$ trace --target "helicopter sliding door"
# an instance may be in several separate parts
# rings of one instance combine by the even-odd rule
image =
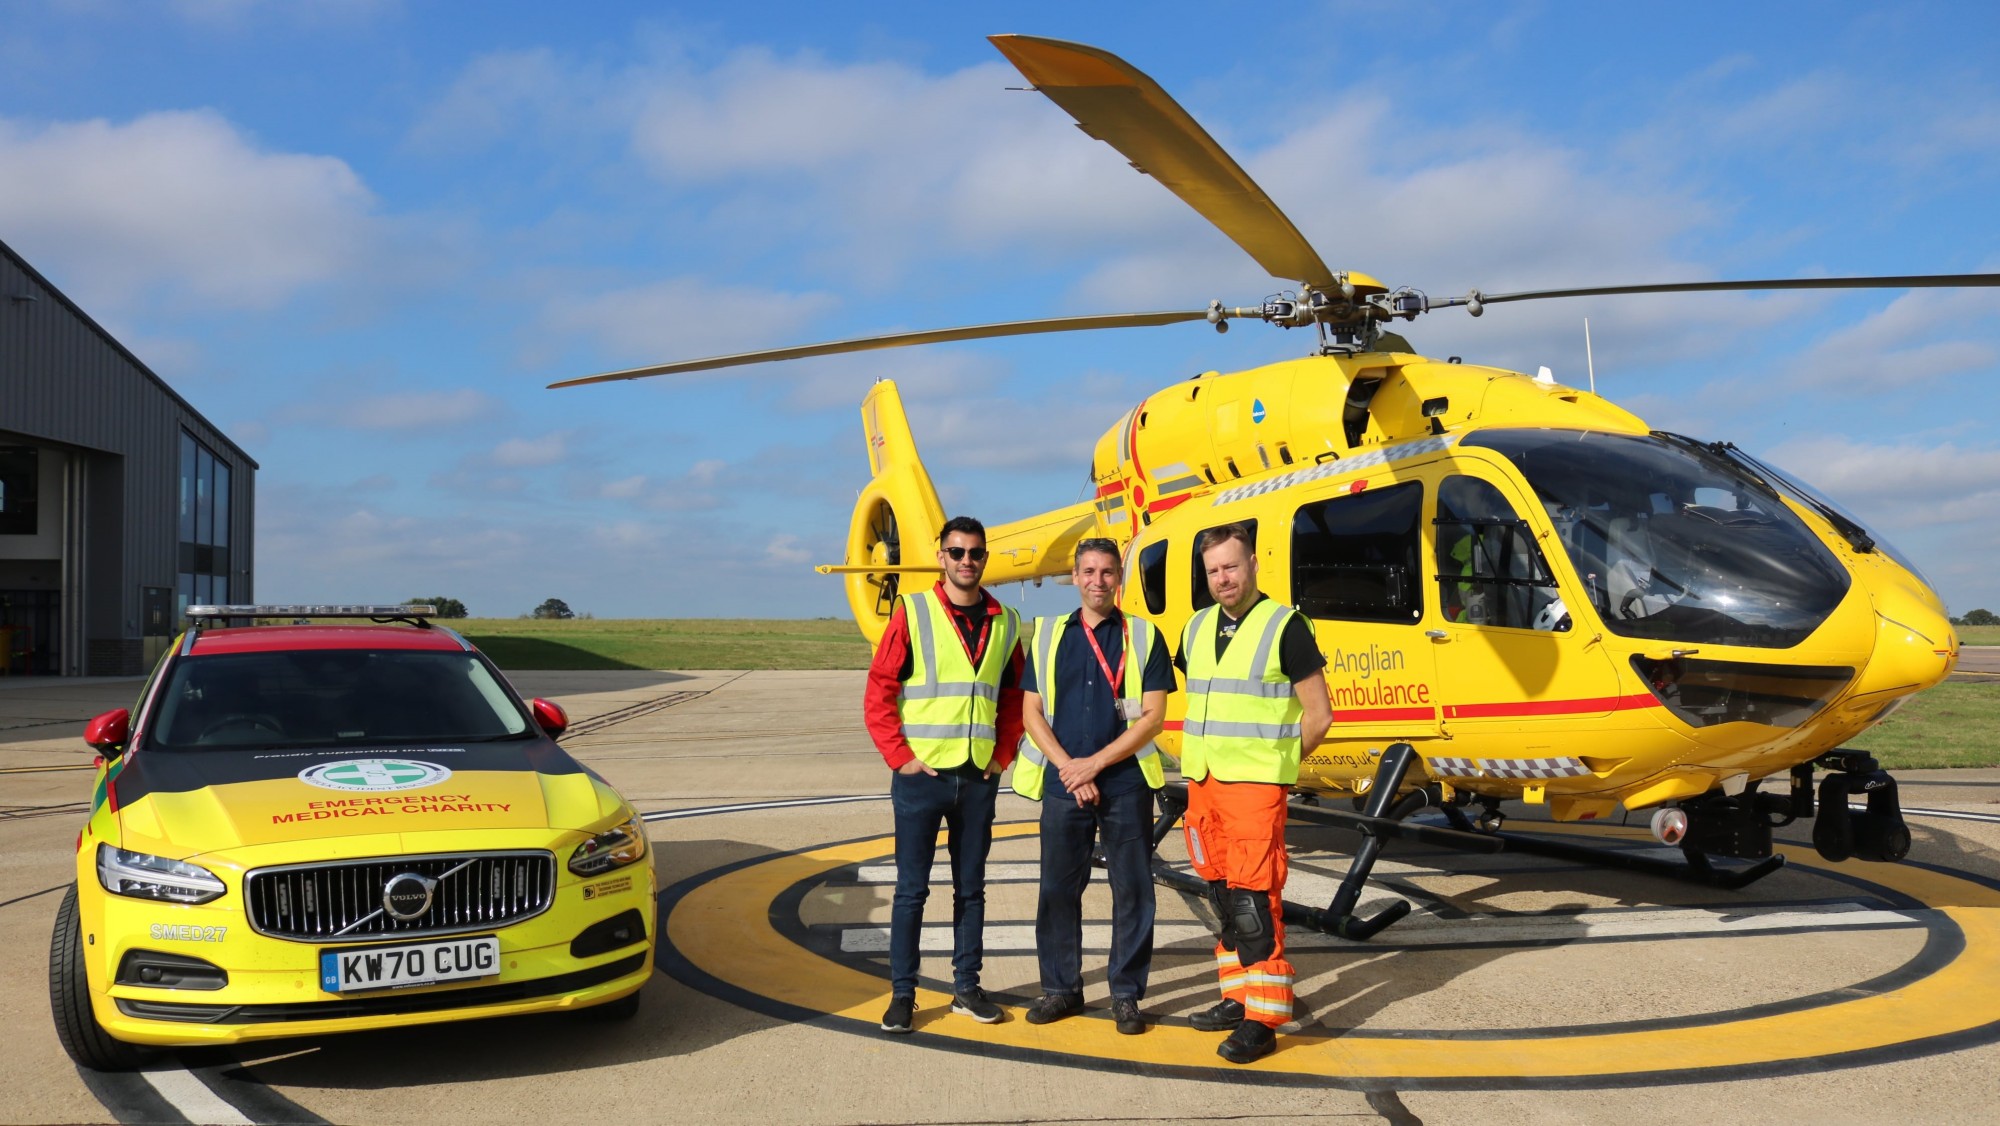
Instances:
[[[1326,677],[1334,721],[1325,744],[1306,760],[1304,771],[1330,783],[1372,775],[1382,748],[1395,741],[1419,742],[1438,736],[1432,645],[1421,631],[1427,591],[1422,580],[1424,484],[1410,481],[1372,489],[1351,490],[1303,504],[1293,514],[1289,558],[1290,597],[1294,607],[1311,618],[1326,662]]]
[[[1474,459],[1459,458],[1437,482],[1433,516],[1436,600],[1428,631],[1438,668],[1440,717],[1450,750],[1429,764],[1434,776],[1464,778],[1522,778],[1528,786],[1537,780],[1588,774],[1579,755],[1603,750],[1575,746],[1572,720],[1608,715],[1615,707],[1619,692],[1617,673],[1597,634],[1574,627],[1568,606],[1582,604],[1582,592],[1552,570],[1541,545],[1552,541],[1552,532],[1521,514],[1541,515],[1539,508],[1523,505],[1511,479]]]

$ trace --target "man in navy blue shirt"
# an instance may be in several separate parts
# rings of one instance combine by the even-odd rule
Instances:
[[[1175,689],[1175,678],[1161,632],[1146,621],[1122,614],[1117,605],[1121,567],[1115,542],[1093,537],[1078,544],[1072,572],[1082,607],[1066,617],[1038,620],[1023,682],[1023,721],[1032,743],[1017,761],[1014,787],[1019,794],[1041,797],[1041,875],[1036,931],[1043,995],[1026,1014],[1030,1024],[1045,1024],[1082,1011],[1082,896],[1090,874],[1093,837],[1105,856],[1113,903],[1113,930],[1108,970],[1114,1020],[1119,1033],[1138,1034],[1145,1028],[1139,1005],[1145,994],[1152,953],[1155,907],[1150,867],[1154,792],[1163,782],[1161,762],[1152,742],[1163,725],[1167,694]]]

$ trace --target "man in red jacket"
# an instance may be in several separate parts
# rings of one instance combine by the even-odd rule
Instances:
[[[893,997],[880,1025],[888,1033],[912,1032],[923,912],[940,824],[946,825],[953,880],[954,992],[952,1011],[988,1024],[1005,1016],[978,985],[983,962],[984,882],[1000,776],[1012,759],[1022,736],[1019,616],[982,589],[987,556],[983,525],[966,516],[945,523],[937,559],[945,577],[932,589],[899,598],[870,667],[864,698],[864,715],[871,737],[891,770],[896,842],[897,885],[892,908],[890,963]]]

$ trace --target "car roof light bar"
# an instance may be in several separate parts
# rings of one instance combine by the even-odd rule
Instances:
[[[411,619],[437,615],[436,606],[428,604],[388,605],[354,604],[252,604],[248,605],[191,605],[185,609],[187,619],[242,618],[328,618]]]

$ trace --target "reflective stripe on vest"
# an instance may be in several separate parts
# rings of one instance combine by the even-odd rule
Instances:
[[[1266,598],[1249,611],[1219,662],[1215,654],[1220,607],[1207,607],[1191,619],[1183,639],[1182,655],[1186,663],[1186,704],[1182,732],[1182,774],[1192,781],[1212,775],[1223,781],[1247,781],[1292,784],[1297,780],[1302,749],[1301,724],[1303,709],[1283,671],[1279,640],[1294,610]]]
[[[1043,617],[1035,620],[1028,659],[1034,663],[1045,719],[1053,725],[1055,714],[1056,654],[1070,616]],[[1132,633],[1121,659],[1124,667],[1120,698],[1138,703],[1142,702],[1144,669],[1157,627],[1143,618],[1127,614],[1126,619]],[[1011,784],[1017,795],[1040,801],[1045,787],[1046,758],[1028,735],[1023,734]],[[1153,742],[1149,740],[1134,754],[1147,785],[1153,789],[1163,788],[1165,780],[1161,759]]]
[[[974,669],[951,616],[934,592],[928,591],[903,596],[912,654],[912,672],[900,689],[898,705],[902,733],[918,759],[934,769],[947,769],[970,762],[984,770],[991,762],[997,738],[999,686],[1018,638],[1018,613],[1007,607],[989,621],[987,642],[979,667]]]

